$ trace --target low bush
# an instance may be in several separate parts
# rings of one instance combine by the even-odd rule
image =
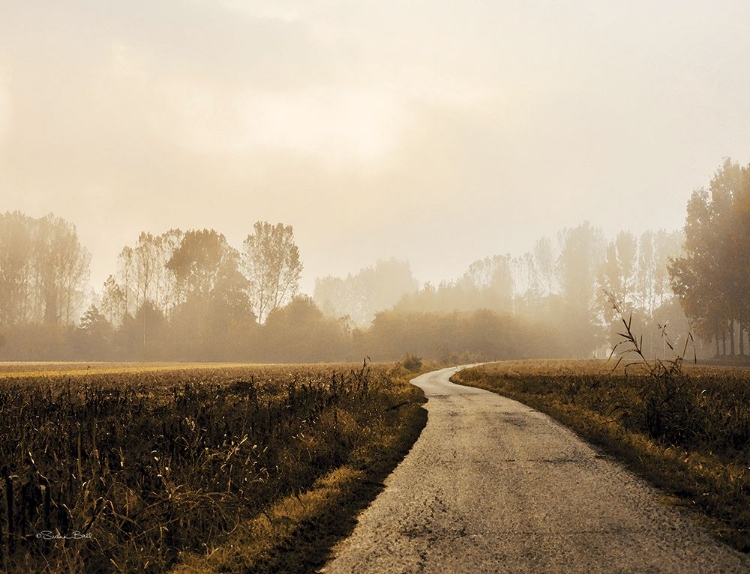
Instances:
[[[415,373],[420,371],[422,367],[422,359],[411,353],[407,353],[402,361],[403,367],[410,372]]]

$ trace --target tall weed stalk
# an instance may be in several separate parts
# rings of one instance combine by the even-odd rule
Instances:
[[[696,428],[698,402],[691,395],[690,390],[689,377],[683,369],[684,359],[691,344],[693,351],[693,363],[697,363],[693,335],[689,333],[681,353],[677,352],[668,336],[666,325],[659,325],[661,336],[665,344],[674,355],[671,359],[661,358],[647,359],[643,351],[642,336],[636,336],[632,328],[632,312],[626,317],[621,307],[612,294],[606,293],[614,310],[619,316],[623,329],[618,335],[622,338],[613,348],[610,354],[610,359],[618,355],[613,371],[623,362],[626,374],[634,366],[644,371],[651,382],[643,385],[640,395],[644,409],[645,429],[652,438],[674,444],[683,444],[690,441],[702,429]]]

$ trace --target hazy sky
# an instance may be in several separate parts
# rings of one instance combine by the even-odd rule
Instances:
[[[706,184],[725,156],[745,164],[750,161],[750,4],[745,0],[681,1],[337,0],[0,0],[0,211],[19,210],[35,218],[51,212],[74,223],[93,257],[92,278],[96,288],[115,268],[117,253],[144,231],[159,233],[171,228],[216,228],[238,249],[256,220],[292,224],[305,267],[303,286],[310,294],[316,276],[347,274],[391,256],[409,260],[419,281],[456,278],[473,260],[498,253],[522,254],[540,237],[587,219],[607,232],[682,227],[689,193]]]

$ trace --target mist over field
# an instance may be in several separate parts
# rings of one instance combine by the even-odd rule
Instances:
[[[33,1],[7,5],[0,20],[0,213],[4,213],[0,270],[0,359],[161,358],[257,360],[398,357],[410,352],[447,359],[605,354],[615,320],[605,289],[641,321],[652,353],[664,349],[658,326],[672,324],[675,339],[691,330],[703,336],[706,355],[744,353],[746,313],[740,292],[747,281],[744,272],[729,273],[718,294],[707,294],[699,279],[722,269],[741,269],[745,256],[735,249],[733,261],[699,241],[709,227],[740,238],[744,232],[745,163],[750,157],[750,84],[737,72],[750,66],[750,42],[744,28],[750,9],[743,1],[634,3],[616,7],[592,1],[517,3],[401,2],[177,0],[94,3]],[[690,210],[700,187],[710,190],[702,205],[717,217],[701,231],[690,227]],[[732,221],[722,215],[722,192],[734,207]],[[670,258],[685,258],[669,271]],[[271,229],[286,230],[271,241]]]
[[[711,551],[728,542],[745,555],[750,547],[750,388],[747,377],[750,354],[750,7],[748,0],[604,2],[600,0],[0,0],[0,438],[0,572],[297,572],[323,569],[358,522],[357,514],[377,498],[398,462],[411,455],[407,479],[378,534],[398,535],[400,543],[366,543],[403,570],[431,569],[431,547],[442,569],[593,569],[615,562],[623,569],[744,569],[747,556]],[[699,512],[700,536],[669,517],[661,534],[656,509]],[[520,409],[447,382],[459,370],[464,381],[524,403]],[[535,410],[541,410],[598,446],[589,448]],[[632,478],[651,480],[659,490],[642,497]],[[705,547],[706,528],[718,542]]]

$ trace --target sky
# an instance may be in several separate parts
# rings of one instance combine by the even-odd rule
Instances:
[[[302,290],[312,295],[315,277],[342,276],[391,257],[409,261],[419,282],[458,278],[474,260],[497,254],[522,255],[540,238],[588,220],[611,237],[620,230],[677,229],[684,224],[686,203],[692,191],[707,184],[726,156],[745,165],[750,161],[750,4],[744,0],[691,1],[505,0],[0,0],[0,212],[17,210],[37,218],[51,212],[75,224],[81,241],[92,254],[92,284],[96,289],[116,267],[117,254],[143,231],[159,234],[171,228],[218,230],[238,249],[257,220],[292,225],[303,264]]]

